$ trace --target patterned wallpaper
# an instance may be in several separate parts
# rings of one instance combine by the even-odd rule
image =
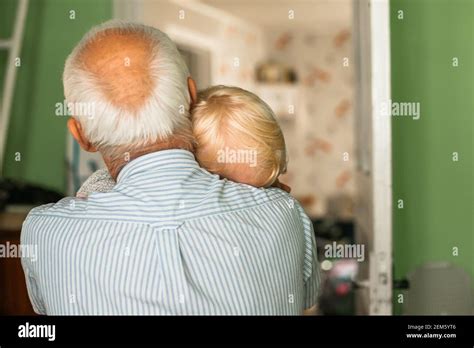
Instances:
[[[287,143],[290,161],[287,174],[281,179],[292,187],[292,194],[300,200],[309,214],[315,217],[331,214],[344,218],[352,218],[353,212],[355,158],[353,128],[354,124],[353,105],[354,97],[351,28],[335,27],[329,34],[319,35],[309,31],[268,31],[267,50],[270,58],[293,66],[297,73],[300,97],[295,109],[294,119],[281,122]]]
[[[256,65],[264,58],[264,45],[261,32],[254,30],[250,28],[237,25],[224,25],[217,33],[215,40],[219,43],[216,48],[217,54],[213,57],[218,70],[212,82],[213,85],[221,84],[225,85],[238,86],[242,88],[251,90],[254,89],[254,73]]]

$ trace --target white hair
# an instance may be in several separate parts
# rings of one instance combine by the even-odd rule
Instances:
[[[188,90],[187,79],[189,75],[188,69],[175,45],[166,34],[155,28],[139,24],[128,23],[114,20],[105,23],[94,28],[85,35],[66,60],[63,78],[65,97],[68,105],[79,103],[92,105],[92,115],[83,116],[73,115],[79,120],[86,139],[99,149],[121,146],[135,147],[152,142],[169,138],[176,130],[190,128],[190,119],[189,115],[190,97]],[[100,89],[98,78],[85,68],[84,63],[78,58],[84,48],[106,29],[111,29],[139,35],[150,42],[152,46],[152,55],[149,68],[154,87],[151,93],[137,110],[133,111],[112,104]]]

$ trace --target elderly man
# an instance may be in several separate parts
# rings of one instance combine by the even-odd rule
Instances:
[[[110,173],[118,184],[109,192],[92,194],[85,198],[66,198],[58,202],[33,209],[23,225],[22,244],[37,245],[37,261],[26,258],[22,260],[31,301],[36,313],[56,315],[95,314],[144,314],[297,315],[315,306],[319,284],[319,271],[312,225],[299,204],[279,188],[262,189],[223,180],[199,167],[193,155],[193,143],[189,109],[196,100],[196,88],[176,47],[165,34],[151,27],[126,23],[110,22],[93,29],[87,34],[68,57],[64,72],[65,97],[68,103],[92,103],[94,115],[76,115],[68,121],[68,129],[84,150],[100,152]]]

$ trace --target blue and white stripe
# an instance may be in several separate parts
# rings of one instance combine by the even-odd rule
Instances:
[[[284,191],[275,188],[261,189],[220,179],[200,168],[192,153],[182,150],[167,150],[145,155],[129,163],[120,173],[117,184],[111,192],[91,194],[87,199],[69,198],[33,209],[23,225],[22,244],[37,245],[36,259],[22,258],[31,301],[36,312],[51,315],[122,315],[133,314],[156,315],[296,315],[315,304],[319,286],[319,270],[312,224],[298,203]]]

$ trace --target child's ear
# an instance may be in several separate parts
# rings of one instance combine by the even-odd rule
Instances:
[[[190,94],[191,100],[191,106],[192,106],[197,103],[197,89],[195,81],[190,77],[188,77],[188,89]]]
[[[83,133],[82,128],[80,124],[75,118],[71,117],[68,121],[67,125],[69,130],[71,134],[81,147],[83,149],[88,152],[96,152],[97,150],[85,137]]]

